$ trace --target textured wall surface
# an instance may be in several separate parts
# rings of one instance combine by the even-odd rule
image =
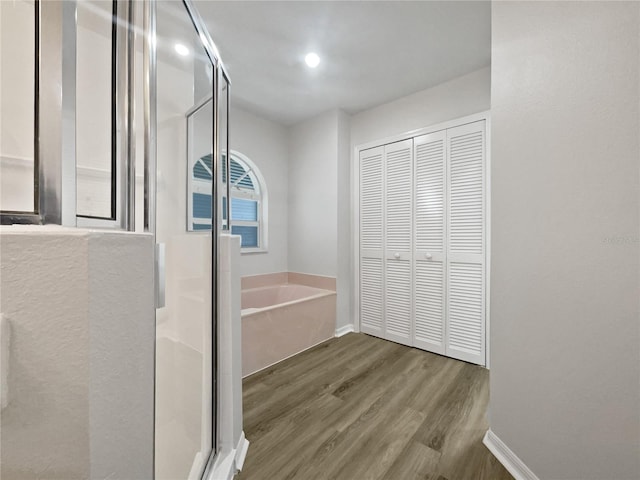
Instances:
[[[352,291],[353,287],[352,266],[352,227],[353,219],[351,213],[351,159],[350,136],[350,118],[345,112],[338,112],[337,133],[337,235],[337,269],[336,273],[337,301],[336,330],[353,323],[354,319],[352,308]]]
[[[382,139],[389,136],[405,133],[409,131],[426,127],[490,109],[490,96],[491,74],[489,67],[487,67],[454,79],[433,87],[353,115],[351,119],[351,143],[353,147],[365,143]]]
[[[288,270],[294,272],[335,277],[337,265],[337,227],[338,190],[337,167],[338,143],[338,111],[331,111],[291,127],[289,134],[289,204]]]
[[[635,2],[497,2],[492,5],[492,238],[490,426],[496,435],[542,479],[640,479],[640,441],[639,202],[640,195],[639,148],[639,4]]]
[[[0,414],[1,473],[3,480],[50,478],[80,479],[89,478],[151,478],[153,466],[153,363],[154,330],[152,237],[147,235],[99,232],[55,227],[1,227],[0,232],[1,275],[0,280],[0,311],[11,324],[9,404]]]
[[[268,249],[266,253],[241,254],[240,265],[240,275],[251,275],[287,271],[288,213],[288,144],[287,129],[283,126],[250,113],[234,106],[232,101],[232,109],[230,113],[230,148],[243,154],[250,158],[258,168],[263,176],[267,185],[268,197]]]
[[[221,235],[220,242],[220,322],[218,326],[220,350],[218,354],[219,367],[219,376],[218,380],[221,395],[218,399],[219,407],[221,412],[219,430],[220,449],[224,452],[229,452],[237,447],[243,430],[242,411],[242,360],[241,341],[242,331],[241,308],[241,288],[239,263],[240,259],[240,236]]]

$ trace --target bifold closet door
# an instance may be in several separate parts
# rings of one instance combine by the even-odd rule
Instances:
[[[446,134],[445,130],[414,138],[414,263],[414,346],[439,354],[445,354],[445,283],[446,251],[445,194]]]
[[[447,130],[447,152],[448,204],[447,287],[446,355],[477,364],[485,365],[485,271],[485,156],[485,121],[480,121]]]
[[[360,267],[359,271],[360,279],[360,327],[362,332],[381,337],[384,331],[384,254],[384,188],[383,165],[384,147],[377,147],[360,152],[359,164],[360,214]]]
[[[384,225],[385,251],[384,328],[384,338],[407,345],[413,345],[413,324],[412,279],[413,275],[412,254],[412,220],[413,182],[412,178],[413,164],[413,139],[389,144],[384,146],[385,195],[384,202],[385,206]]]

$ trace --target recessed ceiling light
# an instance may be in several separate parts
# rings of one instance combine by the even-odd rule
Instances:
[[[183,56],[187,56],[190,52],[188,48],[184,45],[179,43],[176,43],[174,47],[175,51],[180,55]]]
[[[315,68],[319,65],[320,61],[320,60],[319,56],[315,53],[311,52],[312,53],[308,53],[305,57],[305,61],[307,65],[311,68]]]

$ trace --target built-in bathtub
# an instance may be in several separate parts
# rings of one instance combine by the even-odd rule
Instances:
[[[336,319],[336,292],[299,284],[280,284],[242,290],[242,356],[243,376],[249,375],[305,350],[334,336]]]

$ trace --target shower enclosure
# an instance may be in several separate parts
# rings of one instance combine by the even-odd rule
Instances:
[[[215,272],[218,264],[218,223],[214,221],[219,205],[221,142],[218,134],[220,122],[227,119],[227,111],[221,111],[218,91],[226,88],[228,82],[219,58],[197,13],[188,2],[158,2],[155,16],[157,57],[155,64],[157,120],[156,191],[156,220],[155,229],[159,260],[156,368],[156,479],[200,478],[216,448],[216,363],[215,338],[217,311]]]
[[[3,137],[16,139],[16,145],[7,141],[0,146],[2,189],[1,224],[46,224],[147,233],[154,237],[156,265],[154,282],[156,293],[154,473],[157,479],[198,479],[207,476],[219,451],[217,359],[219,235],[227,206],[221,203],[226,158],[229,81],[218,51],[191,1],[86,0],[17,0],[2,3]],[[14,110],[8,90],[10,86],[21,103]],[[13,45],[19,43],[21,50],[13,55]]]

